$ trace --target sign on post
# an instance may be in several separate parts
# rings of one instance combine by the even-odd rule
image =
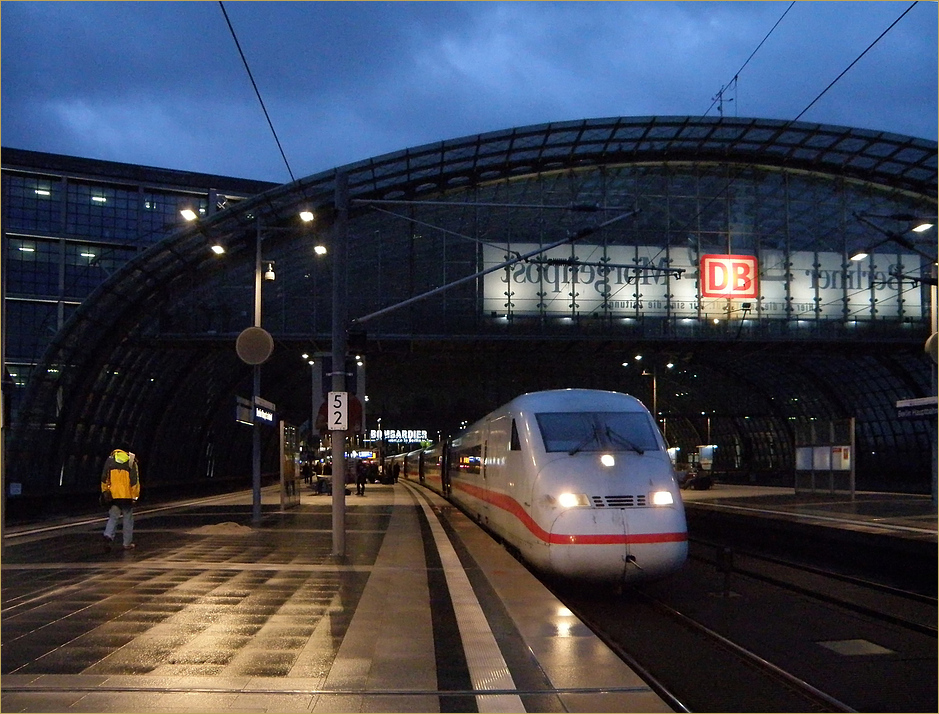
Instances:
[[[258,396],[254,396],[254,424],[275,425],[276,407],[273,403]]]
[[[348,429],[349,401],[349,392],[337,392],[329,391],[327,401],[327,426],[329,431],[345,431]]]

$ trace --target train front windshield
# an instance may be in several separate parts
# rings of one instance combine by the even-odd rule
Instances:
[[[563,412],[535,414],[547,453],[565,451],[572,455],[582,451],[618,451],[629,450],[642,453],[659,449],[659,444],[648,416],[641,412]]]

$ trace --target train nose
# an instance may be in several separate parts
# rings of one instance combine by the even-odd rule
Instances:
[[[626,539],[626,529],[622,509],[571,508],[561,513],[553,522],[550,535],[549,558],[552,571],[565,577],[595,580],[620,580],[626,567],[628,553]]]
[[[552,571],[569,578],[604,581],[633,581],[660,578],[678,570],[685,562],[687,555],[687,539],[683,516],[672,508],[574,508],[562,513],[553,523],[550,534],[549,559]]]

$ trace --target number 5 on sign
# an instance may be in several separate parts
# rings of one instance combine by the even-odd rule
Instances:
[[[344,431],[348,429],[348,392],[328,392],[328,429],[331,431]]]

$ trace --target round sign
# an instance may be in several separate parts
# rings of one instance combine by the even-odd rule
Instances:
[[[927,340],[925,344],[925,351],[930,357],[934,363],[939,362],[939,333],[934,332]]]
[[[264,363],[272,354],[274,345],[272,336],[267,331],[260,327],[249,327],[240,333],[236,341],[236,351],[240,359],[248,365],[258,365]]]

